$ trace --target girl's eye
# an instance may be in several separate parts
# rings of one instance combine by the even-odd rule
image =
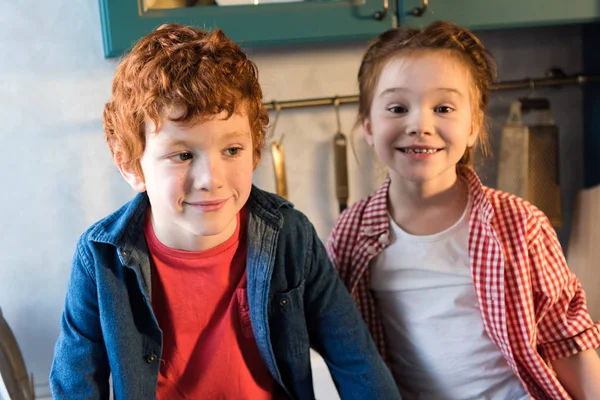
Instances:
[[[404,107],[400,106],[391,106],[393,107],[389,107],[388,110],[389,111],[395,114],[400,114],[408,112],[406,111],[408,110]]]
[[[434,110],[436,113],[440,113],[444,114],[445,113],[449,113],[453,111],[454,111],[454,109],[448,106],[439,106],[434,109]]]

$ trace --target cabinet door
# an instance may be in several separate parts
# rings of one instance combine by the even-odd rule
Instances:
[[[324,0],[289,2],[249,5],[220,6],[216,5],[175,8],[147,8],[147,0],[99,0],[105,57],[115,57],[128,50],[134,42],[164,23],[178,23],[209,28],[221,28],[230,38],[244,46],[255,47],[299,43],[365,39],[373,37],[379,33],[396,25],[396,1],[389,1],[390,8],[382,19],[375,19],[374,14],[384,9],[384,0]]]
[[[400,16],[401,16],[400,24],[416,27],[422,27],[436,20],[446,20],[474,30],[568,24],[592,22],[600,19],[600,0],[429,0],[429,5],[424,15],[420,17],[410,16],[406,12],[422,4],[424,0],[398,0]]]

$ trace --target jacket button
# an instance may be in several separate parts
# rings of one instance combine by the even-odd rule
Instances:
[[[154,362],[158,359],[156,355],[154,354],[152,354],[146,357],[146,362],[150,364]]]
[[[283,307],[287,306],[289,302],[290,301],[286,298],[282,298],[280,301],[280,305]]]

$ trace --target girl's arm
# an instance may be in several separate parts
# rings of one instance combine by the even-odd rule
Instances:
[[[536,313],[538,318],[537,329],[537,343],[543,356],[553,367],[562,386],[575,399],[600,399],[600,361],[595,351],[600,345],[600,324],[593,321],[587,309],[585,292],[577,277],[569,270],[555,231],[545,216],[539,212],[530,228],[530,234],[533,238],[530,242],[529,248]]]
[[[600,399],[600,358],[595,350],[587,350],[569,357],[557,359],[551,362],[559,380],[564,387],[575,400],[583,400]]]

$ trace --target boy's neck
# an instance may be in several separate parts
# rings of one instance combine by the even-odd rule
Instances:
[[[225,242],[235,233],[238,223],[237,218],[234,218],[229,226],[224,231],[217,235],[205,236],[195,235],[191,232],[187,235],[182,235],[180,226],[177,228],[171,225],[167,224],[163,226],[159,219],[155,218],[151,208],[150,208],[148,216],[153,227],[154,233],[157,239],[164,245],[172,249],[193,252],[199,252],[211,249]]]
[[[388,196],[388,210],[393,220],[406,232],[416,235],[429,235],[438,233],[452,226],[460,219],[468,202],[468,187],[466,181],[458,177],[453,169],[449,175],[442,176],[430,181],[415,183],[391,172],[391,181]]]

